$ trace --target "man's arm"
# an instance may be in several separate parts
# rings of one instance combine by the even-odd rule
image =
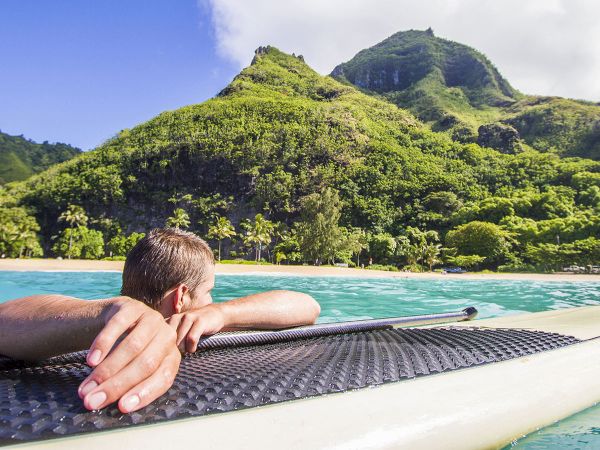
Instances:
[[[279,329],[311,324],[315,322],[320,313],[320,306],[310,295],[292,291],[279,290],[255,294],[221,303],[212,304],[182,313],[174,315],[168,319],[168,323],[177,331],[177,343],[180,349],[190,352],[196,351],[198,341],[202,335],[208,335],[223,331],[254,329]]]
[[[104,324],[102,318],[111,300],[87,301],[59,295],[36,295],[0,304],[0,354],[6,355],[16,359],[33,360],[40,360],[57,355],[89,348],[95,337],[101,330]]]
[[[124,297],[95,301],[86,301],[58,295],[28,297],[15,300],[0,305],[0,353],[14,358],[27,359],[41,359],[66,352],[90,348],[86,361],[94,370],[80,385],[78,393],[87,409],[100,409],[118,400],[121,412],[130,412],[142,408],[161,395],[171,386],[177,372],[181,357],[176,347],[176,334],[159,313],[151,309],[139,301]],[[115,347],[116,342],[124,336],[123,340]]]
[[[251,295],[221,303],[208,305],[222,309],[225,319],[225,329],[229,330],[252,329],[279,329],[297,326],[314,324],[320,313],[320,305],[310,295],[296,291],[276,290]]]

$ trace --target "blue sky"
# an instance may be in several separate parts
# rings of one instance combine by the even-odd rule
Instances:
[[[200,7],[195,0],[103,0],[99,1],[73,0],[48,1],[40,0],[1,0],[0,8],[0,130],[10,134],[20,134],[37,141],[65,142],[87,149],[94,147],[124,128],[129,128],[150,118],[163,111],[206,100],[223,88],[239,70],[239,65],[216,55],[208,7]]]

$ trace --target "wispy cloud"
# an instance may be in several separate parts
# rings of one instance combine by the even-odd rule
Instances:
[[[271,44],[285,51],[303,54],[310,65],[321,73],[329,73],[336,64],[348,60],[359,50],[371,46],[397,31],[432,27],[438,36],[468,44],[485,53],[514,86],[526,93],[563,96],[600,101],[600,2],[591,0],[409,0],[200,0],[201,7],[209,7],[219,53],[243,66],[249,63],[257,46]]]

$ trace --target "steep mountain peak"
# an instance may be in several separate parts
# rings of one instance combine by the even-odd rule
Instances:
[[[272,46],[268,45],[266,46],[260,46],[256,49],[254,53],[255,55],[251,63],[253,65],[259,62],[260,58],[265,57],[271,57],[276,60],[280,60],[284,57],[283,59],[288,58],[295,58],[304,63],[304,59],[303,55],[295,55],[295,52],[290,55],[283,52]]]
[[[347,81],[364,89],[381,94],[408,90],[420,84],[429,84],[433,83],[445,88],[457,88],[466,96],[469,103],[476,106],[507,104],[513,102],[518,93],[483,54],[465,45],[436,37],[430,27],[426,30],[411,30],[399,32],[370,48],[361,51],[351,60],[336,67],[332,73],[334,77]]]
[[[256,49],[251,65],[242,70],[226,88],[219,93],[219,97],[228,97],[242,93],[246,94],[253,93],[258,96],[263,95],[269,96],[276,92],[285,97],[296,96],[308,97],[314,100],[330,100],[353,90],[328,77],[323,77],[306,64],[302,55],[287,54],[272,46],[262,46]]]

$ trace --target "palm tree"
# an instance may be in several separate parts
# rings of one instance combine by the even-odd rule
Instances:
[[[218,240],[218,260],[221,261],[221,244],[223,239],[230,239],[236,235],[235,229],[229,220],[225,217],[218,217],[214,224],[209,227],[208,236],[209,238]]]
[[[420,261],[423,254],[422,251],[422,247],[417,245],[413,245],[409,244],[404,249],[404,255],[409,265],[416,265]]]
[[[296,229],[292,229],[280,234],[280,240],[274,247],[274,258],[276,263],[279,264],[284,260],[290,262],[299,261],[301,257],[300,249]]]
[[[272,235],[275,227],[274,223],[266,219],[261,213],[256,215],[253,223],[248,222],[243,225],[246,230],[246,233],[244,237],[244,243],[249,246],[255,248],[255,260],[256,262],[260,261],[263,245],[268,245],[271,241]]]
[[[178,208],[173,211],[173,215],[167,219],[166,224],[169,227],[173,227],[177,229],[182,228],[189,228],[190,224],[190,219],[188,214],[183,208]]]
[[[15,235],[15,239],[19,246],[18,258],[22,257],[27,244],[35,234],[29,230],[21,228],[19,228],[17,234]]]
[[[58,220],[59,222],[63,221],[69,224],[69,228],[79,227],[86,226],[88,222],[88,218],[83,208],[77,205],[69,205],[66,210],[59,216]],[[68,259],[70,259],[71,250],[72,246],[73,234],[72,231],[69,235]]]
[[[363,250],[368,250],[369,246],[368,241],[368,237],[365,231],[359,228],[355,228],[347,235],[345,244],[348,250],[354,255],[356,255],[357,260],[356,263],[357,267],[360,267],[360,255]]]
[[[75,226],[86,226],[88,222],[88,218],[83,208],[77,205],[69,205],[66,211],[63,212],[59,217],[58,222],[62,221],[67,222],[72,229]]]
[[[8,222],[0,225],[0,254],[8,253],[9,257],[14,251],[14,243],[19,233],[19,229],[13,222]]]
[[[441,244],[429,244],[425,246],[423,253],[425,260],[429,266],[429,270],[432,271],[433,265],[434,265],[440,262],[439,256],[441,251]]]

